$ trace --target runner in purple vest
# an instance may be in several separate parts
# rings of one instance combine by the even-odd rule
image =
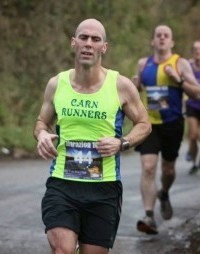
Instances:
[[[189,149],[188,153],[190,154],[191,158],[191,160],[193,164],[189,172],[189,174],[193,174],[197,172],[200,166],[198,152],[199,154],[198,142],[199,138],[200,118],[200,100],[192,99],[188,99],[186,103],[186,110],[188,129]],[[193,56],[193,58],[189,60],[190,63],[194,74],[199,84],[200,84],[200,40],[196,40],[193,44],[192,50]]]

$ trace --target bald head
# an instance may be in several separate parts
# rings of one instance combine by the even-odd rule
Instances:
[[[103,27],[102,23],[95,19],[87,19],[83,21],[78,25],[78,26],[75,33],[75,38],[82,30],[87,29],[91,29],[95,30],[99,33],[100,33],[102,37],[104,42],[106,41],[106,34],[104,26]]]
[[[192,46],[192,50],[195,50],[196,48],[200,48],[200,40],[195,40],[197,41],[194,41]]]

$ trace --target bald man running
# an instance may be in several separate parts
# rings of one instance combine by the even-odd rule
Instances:
[[[44,95],[44,99],[41,110],[36,123],[34,134],[38,142],[38,153],[45,159],[53,159],[50,169],[50,176],[47,180],[45,194],[42,201],[42,216],[46,229],[48,240],[54,254],[68,254],[74,253],[78,241],[80,248],[80,254],[107,254],[114,242],[120,217],[122,196],[122,187],[120,171],[120,152],[138,144],[144,140],[151,131],[151,127],[146,110],[141,101],[137,90],[129,79],[121,75],[116,71],[104,68],[101,64],[102,56],[107,50],[106,33],[103,25],[95,19],[87,19],[80,23],[71,42],[71,46],[75,53],[75,68],[60,73],[49,80]],[[122,129],[124,114],[132,121],[134,126],[126,136],[122,137]],[[98,174],[91,174],[91,167],[98,168]],[[55,121],[56,125],[56,133],[51,133],[52,125]],[[53,141],[58,140],[56,148]]]

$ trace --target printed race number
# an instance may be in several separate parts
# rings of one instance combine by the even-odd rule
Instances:
[[[74,161],[75,161],[81,164],[84,162],[88,162],[88,164],[91,164],[93,160],[92,161],[92,156],[91,151],[88,151],[87,154],[85,154],[81,151],[80,151],[75,155],[74,156]]]
[[[103,177],[103,161],[101,156],[98,152],[96,148],[96,142],[94,141],[66,141],[66,153],[65,164],[64,177],[69,178],[83,179],[94,180],[101,180]]]

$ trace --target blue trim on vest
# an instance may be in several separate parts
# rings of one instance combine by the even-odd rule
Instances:
[[[121,160],[120,155],[119,153],[115,155],[115,162],[116,168],[115,167],[116,176],[116,180],[121,180],[120,165],[120,158]]]
[[[125,115],[123,111],[119,108],[116,115],[115,126],[115,136],[116,138],[120,138],[122,135],[122,128]],[[121,180],[120,167],[120,155],[119,153],[115,155],[115,168],[116,176],[116,180]]]
[[[123,111],[119,108],[116,115],[115,124],[115,136],[116,138],[120,138],[122,135],[122,129],[124,118],[125,115]]]
[[[57,148],[60,143],[60,126],[58,125],[56,125],[56,134],[58,135],[58,139],[56,147]],[[50,174],[51,176],[55,168],[56,160],[57,159],[53,159],[50,166]]]

